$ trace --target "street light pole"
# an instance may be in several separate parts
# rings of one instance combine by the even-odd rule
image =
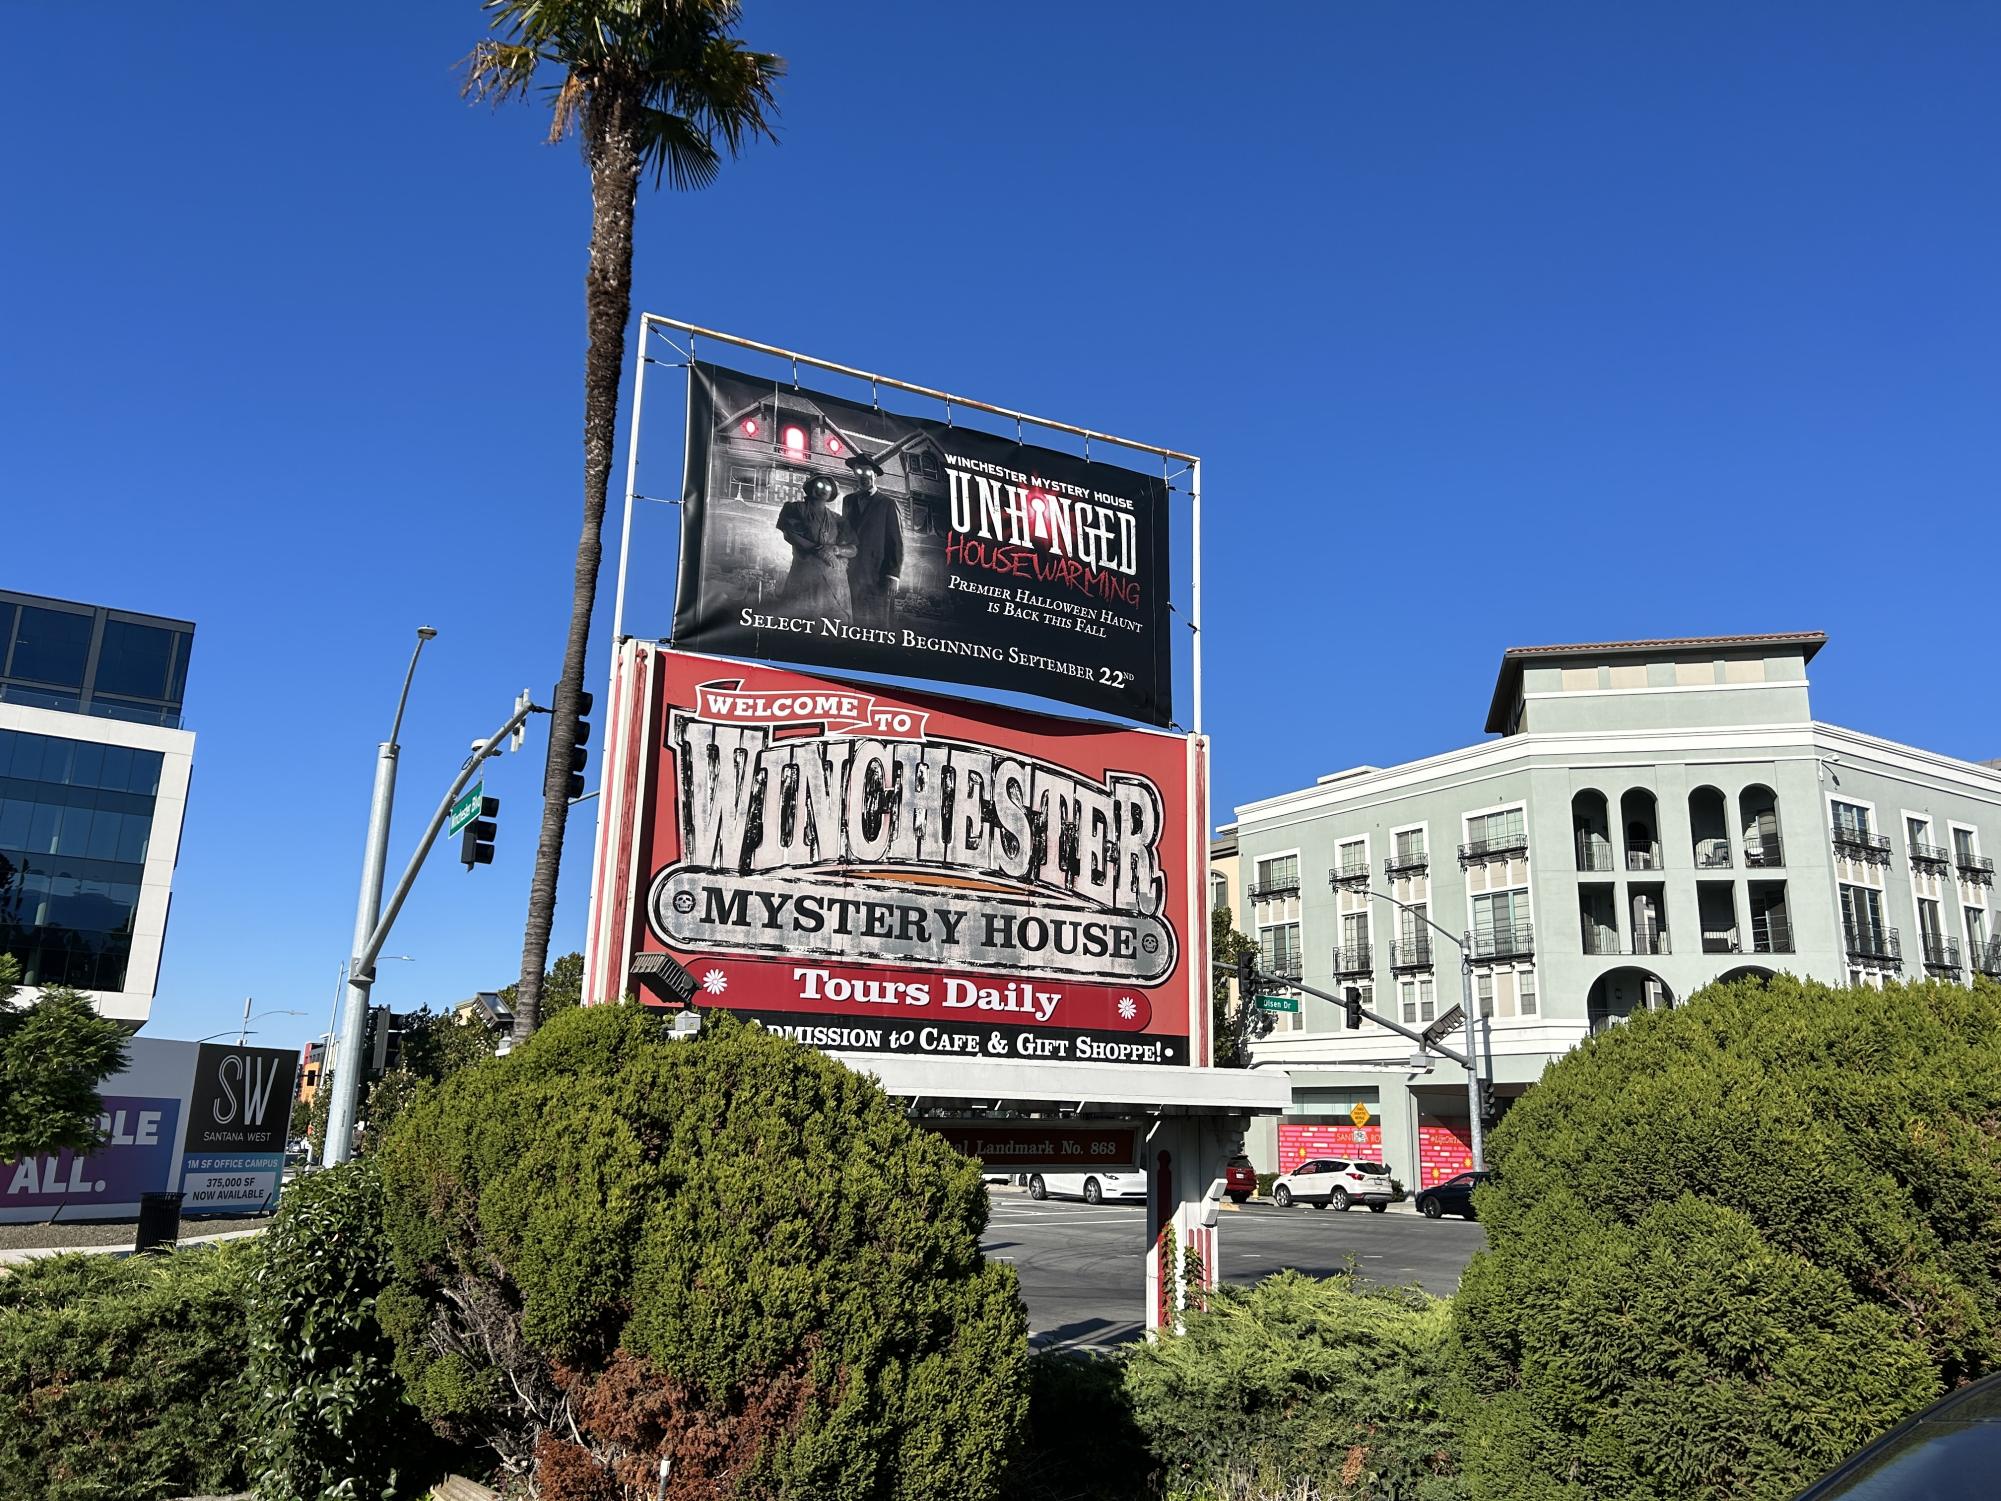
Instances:
[[[374,932],[379,913],[388,849],[399,749],[398,736],[416,666],[425,644],[436,636],[436,629],[420,625],[388,739],[379,744],[352,949],[357,956]],[[341,1057],[358,1060],[366,1029],[368,986],[356,982],[363,967],[351,958],[346,981],[346,1008],[341,1020],[338,1048]],[[331,1103],[322,1163],[330,1167],[347,1160],[355,1110],[349,1090],[338,1090]]]
[[[1484,1131],[1481,1113],[1475,1009],[1473,991],[1471,954],[1466,942],[1430,919],[1428,913],[1418,913],[1408,904],[1372,888],[1364,888],[1370,896],[1383,900],[1424,922],[1459,951],[1462,982],[1462,1009],[1466,1034],[1466,1066],[1471,1151],[1475,1171],[1485,1171]]]

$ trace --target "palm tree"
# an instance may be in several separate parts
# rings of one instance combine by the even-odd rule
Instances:
[[[602,547],[601,539],[629,317],[637,188],[647,171],[679,191],[699,190],[716,180],[725,151],[733,158],[759,136],[774,140],[774,84],[786,68],[782,57],[748,50],[732,35],[740,16],[739,0],[483,0],[493,33],[466,58],[465,95],[495,103],[526,96],[538,75],[551,79],[552,143],[577,132],[592,181],[592,223],[587,277],[583,524],[577,550],[572,609],[561,677],[556,689],[545,774],[543,815],[528,909],[513,1035],[522,1041],[536,1028],[569,804],[567,787]]]

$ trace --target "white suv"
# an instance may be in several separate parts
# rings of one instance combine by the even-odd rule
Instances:
[[[1394,1196],[1387,1163],[1341,1159],[1309,1159],[1276,1179],[1272,1190],[1273,1202],[1282,1209],[1296,1202],[1308,1202],[1345,1212],[1355,1202],[1365,1203],[1371,1212],[1385,1213]]]

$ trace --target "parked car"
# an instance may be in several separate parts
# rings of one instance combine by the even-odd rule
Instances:
[[[1473,1189],[1493,1178],[1491,1171],[1464,1172],[1419,1192],[1415,1200],[1417,1209],[1427,1217],[1437,1219],[1448,1212],[1474,1220]]]
[[[1226,1195],[1234,1202],[1241,1205],[1253,1197],[1257,1187],[1257,1173],[1247,1157],[1239,1156],[1231,1160],[1225,1171]]]
[[[1031,1175],[1027,1181],[1031,1199],[1041,1200],[1052,1196],[1081,1198],[1088,1204],[1096,1205],[1107,1199],[1120,1198],[1145,1199],[1147,1195],[1147,1174],[1139,1171],[1114,1172],[1103,1171],[1092,1173],[1052,1173]]]
[[[1995,1494],[1995,1464],[2001,1457],[2001,1375],[1994,1375],[1960,1388],[1925,1410],[1901,1422],[1801,1493],[1796,1501],[1986,1501]]]
[[[1385,1213],[1394,1196],[1387,1163],[1341,1159],[1309,1159],[1276,1179],[1273,1189],[1273,1202],[1282,1209],[1296,1202],[1316,1203],[1322,1207],[1345,1211],[1355,1202],[1365,1203],[1372,1213]]]

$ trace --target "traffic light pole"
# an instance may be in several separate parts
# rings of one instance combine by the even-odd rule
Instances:
[[[352,1135],[359,1104],[360,1082],[365,1071],[360,1062],[376,961],[402,907],[455,802],[486,759],[500,755],[510,734],[533,713],[550,711],[523,698],[505,723],[468,757],[432,816],[381,917],[365,928],[358,921],[356,951],[349,964],[347,1002],[341,1025],[341,1059],[355,1059],[354,1065],[342,1067],[335,1079],[322,1162],[328,1167],[343,1163],[352,1156]],[[384,823],[382,839],[386,847],[387,808],[379,805],[371,810],[370,841],[374,846],[376,813],[380,810]]]
[[[1462,1008],[1466,1033],[1466,1055],[1461,1059],[1436,1043],[1422,1044],[1461,1062],[1466,1071],[1469,1111],[1470,1146],[1475,1171],[1485,1171],[1484,1126],[1482,1116],[1476,1030],[1477,1022],[1473,991],[1471,955],[1466,942],[1430,919],[1427,913],[1417,913],[1411,905],[1371,888],[1364,888],[1370,896],[1387,902],[1410,916],[1416,916],[1457,949],[1461,956]]]

